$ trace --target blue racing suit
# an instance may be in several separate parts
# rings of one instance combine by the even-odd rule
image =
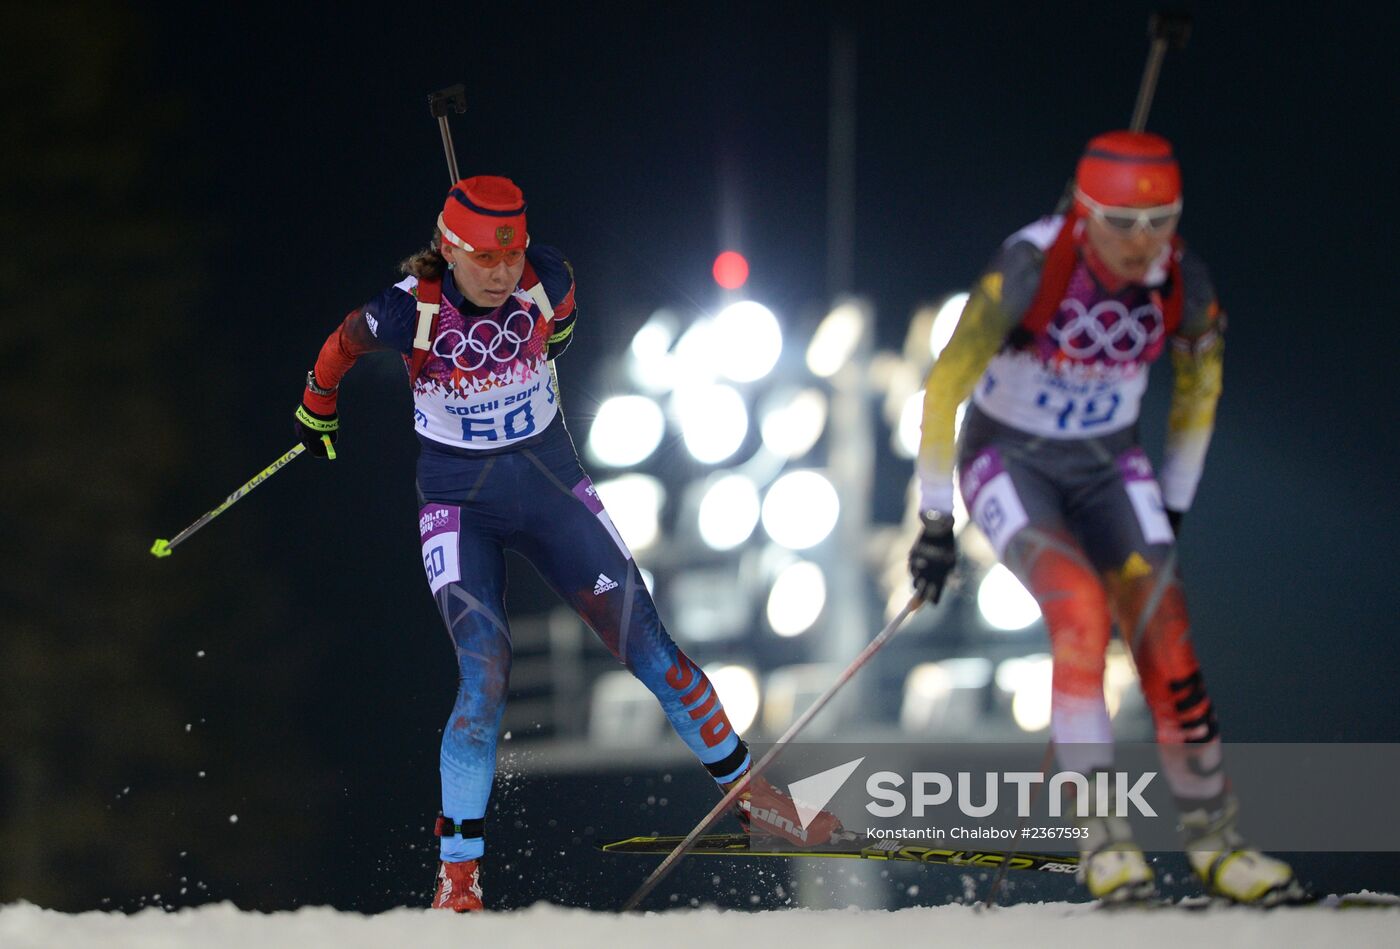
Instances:
[[[630,553],[582,469],[563,418],[549,362],[570,341],[575,318],[573,270],[556,249],[538,246],[529,249],[526,270],[514,295],[495,310],[477,307],[463,297],[448,273],[442,284],[441,307],[430,351],[412,380],[415,424],[421,442],[417,473],[423,562],[431,590],[452,641],[459,671],[459,688],[441,744],[442,809],[447,821],[440,824],[442,860],[462,861],[483,855],[483,822],[495,770],[497,736],[503,713],[511,662],[510,632],[504,605],[506,549],[525,556],[566,603],[574,609],[618,660],[654,693],[679,736],[721,784],[737,779],[750,764],[746,745],[734,731],[709,680],[669,637]],[[410,276],[351,313],[324,346],[315,371],[323,385],[333,385],[358,355],[377,348],[399,351],[412,374],[418,280]]]

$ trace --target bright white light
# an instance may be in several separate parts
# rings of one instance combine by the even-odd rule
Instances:
[[[1106,703],[1110,717],[1116,717],[1122,705],[1125,692],[1136,685],[1137,677],[1132,662],[1125,652],[1120,649],[1111,649],[1106,658],[1104,688]],[[1113,646],[1119,645],[1116,641]]]
[[[588,452],[593,460],[610,467],[625,467],[639,463],[651,455],[659,445],[664,434],[665,424],[664,416],[659,406],[646,396],[628,395],[606,399],[600,406],[589,433]]]
[[[777,362],[782,348],[782,334],[777,319],[768,308],[754,301],[741,301],[725,307],[715,318],[712,330],[716,339],[731,341],[718,368],[728,378],[737,382],[753,382],[766,376]]]
[[[965,732],[975,728],[981,716],[980,691],[992,681],[993,669],[990,660],[980,657],[958,657],[915,666],[906,676],[900,717],[902,726],[906,731],[919,732],[932,728],[951,733]]]
[[[726,385],[715,384],[683,387],[673,394],[673,407],[680,422],[685,445],[695,459],[706,464],[718,463],[729,457],[742,445],[748,430],[748,417],[743,398],[732,388]]]
[[[787,473],[773,483],[763,501],[761,517],[765,530],[774,541],[787,548],[797,550],[809,548],[821,542],[834,529],[839,513],[839,500],[836,490],[825,477],[815,471],[801,470]]]
[[[894,434],[894,450],[898,456],[909,458],[916,457],[921,446],[925,391],[921,390],[909,397],[902,408],[897,428]],[[962,402],[955,411],[954,439],[960,434],[968,402]]]
[[[1012,694],[1012,715],[1018,727],[1027,732],[1035,732],[1043,730],[1049,726],[1051,718],[1051,701],[1053,662],[1049,656],[1037,655],[1005,660],[998,665],[995,678],[998,688]]]
[[[743,475],[731,474],[718,478],[707,488],[699,506],[698,527],[701,538],[708,547],[717,550],[730,550],[745,542],[753,533],[760,515],[760,501],[757,487],[751,479]]]
[[[921,663],[913,668],[906,677],[900,715],[901,725],[906,731],[918,731],[944,718],[954,687],[951,674],[938,663]]]
[[[987,659],[982,657],[961,657],[941,660],[938,665],[948,673],[953,688],[964,689],[982,689],[991,682],[993,675],[992,663]]]
[[[1017,691],[1013,698],[1012,710],[1015,723],[1024,731],[1031,733],[1041,731],[1049,726],[1051,719],[1051,690],[1048,676],[1045,682]]]
[[[670,349],[676,338],[677,318],[668,310],[657,310],[634,336],[629,350],[628,373],[633,382],[647,391],[660,394],[670,390],[675,380],[674,358]]]
[[[624,541],[633,550],[643,549],[654,543],[659,535],[659,514],[665,498],[664,488],[657,479],[647,475],[633,473],[595,483],[595,489],[614,525]]]
[[[896,434],[896,453],[903,458],[914,458],[919,450],[922,432],[924,390],[920,390],[908,398],[902,408]]]
[[[658,311],[635,334],[630,347],[631,353],[641,361],[667,353],[675,339],[675,327],[669,313],[665,311]]]
[[[996,564],[987,573],[978,588],[977,603],[984,620],[993,628],[1004,631],[1014,631],[1024,629],[1040,617],[1040,610],[1035,600],[1014,575],[1003,564]]]
[[[714,331],[713,320],[702,318],[694,322],[681,336],[675,347],[672,368],[674,375],[673,386],[677,388],[713,383],[718,369],[726,355],[723,349],[723,342]]]
[[[826,586],[823,572],[817,564],[805,561],[798,561],[784,568],[773,583],[767,602],[766,613],[769,624],[777,635],[787,637],[799,635],[811,627],[821,615],[826,600]]]
[[[788,399],[765,412],[761,422],[761,434],[764,445],[774,454],[785,459],[798,458],[810,451],[823,431],[827,415],[827,400],[819,390],[810,388],[798,391]]]
[[[936,360],[949,341],[961,317],[964,308],[969,298],[969,293],[961,292],[949,297],[940,307],[934,319],[930,332],[930,350],[932,357]]]
[[[819,377],[826,378],[832,376],[848,361],[858,345],[865,326],[865,318],[861,309],[853,303],[845,303],[830,311],[819,325],[807,349],[806,362],[809,370]]]
[[[720,665],[708,667],[704,670],[725,710],[733,729],[740,734],[748,729],[756,717],[760,702],[760,692],[757,678],[751,670],[741,665]]]

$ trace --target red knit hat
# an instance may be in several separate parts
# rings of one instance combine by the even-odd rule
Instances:
[[[1091,138],[1077,166],[1075,185],[1085,196],[1102,205],[1122,207],[1171,205],[1181,197],[1180,171],[1169,141],[1150,132],[1114,131]]]
[[[468,251],[522,249],[528,246],[526,223],[526,203],[520,189],[508,178],[497,176],[477,176],[458,181],[449,194],[436,224],[445,241]]]

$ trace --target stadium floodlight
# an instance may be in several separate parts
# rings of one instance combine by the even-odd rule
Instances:
[[[997,667],[995,681],[998,688],[1012,696],[1012,716],[1018,727],[1027,732],[1038,732],[1048,728],[1051,718],[1053,661],[1049,655],[1039,654],[1004,660]]]
[[[1040,617],[1039,605],[1017,578],[1003,564],[996,564],[987,573],[978,587],[977,600],[978,607],[985,622],[994,629],[1010,632],[1025,629]]]
[[[771,485],[763,501],[761,518],[765,531],[779,545],[794,550],[809,549],[824,540],[836,525],[840,507],[837,492],[829,480],[816,471],[800,470],[785,473]]]
[[[743,443],[748,431],[748,415],[743,398],[732,387],[721,384],[683,386],[673,393],[672,406],[679,421],[685,446],[696,460],[706,464],[714,464],[725,460],[735,453]]]
[[[966,736],[977,730],[983,717],[983,692],[992,681],[993,667],[991,661],[983,657],[958,657],[916,665],[906,676],[900,714],[901,727],[907,732]]]
[[[961,292],[952,295],[940,306],[932,324],[929,342],[930,354],[936,360],[949,341],[961,317],[964,308],[969,299],[968,292]]]
[[[590,429],[587,446],[590,457],[598,463],[615,468],[627,467],[641,462],[651,455],[659,445],[664,435],[665,419],[661,408],[649,398],[637,394],[607,398],[600,406]]]
[[[783,568],[773,583],[766,605],[766,615],[770,626],[777,635],[785,637],[798,636],[815,624],[821,614],[826,602],[826,585],[824,573],[816,563],[799,560]]]
[[[935,661],[917,664],[906,676],[904,685],[900,716],[901,727],[906,731],[913,732],[927,730],[944,717],[954,689],[951,673]]]
[[[753,599],[749,586],[741,574],[739,558],[735,557],[709,565],[690,565],[672,574],[667,584],[666,601],[671,619],[667,620],[680,640],[695,643],[734,640],[750,635],[753,621]]]
[[[589,741],[597,745],[612,748],[648,746],[659,740],[665,725],[665,717],[653,694],[629,671],[620,669],[601,673],[592,685],[589,712],[587,716]]]
[[[918,454],[922,433],[923,410],[925,391],[921,389],[907,398],[901,410],[895,436],[894,448],[897,455],[904,458],[913,458]]]
[[[917,456],[921,444],[925,391],[921,389],[907,398],[902,408],[896,430],[893,434],[893,445],[896,455],[906,458],[913,458]],[[955,411],[955,422],[954,437],[959,436],[968,403],[963,401]]]
[[[723,375],[733,381],[742,383],[753,382],[763,378],[773,369],[782,351],[782,334],[777,318],[768,308],[754,301],[745,300],[728,305],[716,315],[712,329],[714,340],[723,341],[724,352],[718,368]]]
[[[665,500],[665,492],[661,482],[652,476],[636,473],[631,473],[595,483],[594,487],[618,533],[629,548],[635,551],[647,548],[657,540],[660,534],[660,512]]]
[[[806,353],[806,363],[811,372],[821,378],[829,378],[848,362],[855,351],[865,330],[866,320],[865,313],[859,305],[849,302],[837,306],[824,317],[813,336]]]
[[[698,517],[698,528],[701,539],[709,548],[720,551],[730,550],[744,543],[753,533],[760,515],[759,489],[749,477],[739,474],[726,474],[715,479],[706,489],[699,506]]]
[[[704,670],[721,702],[734,730],[741,733],[749,729],[757,715],[761,698],[759,683],[753,671],[746,666],[734,664],[708,666]]]
[[[761,413],[760,431],[764,445],[772,453],[783,459],[797,459],[812,449],[824,430],[828,412],[827,397],[817,388],[806,388],[796,391],[786,390],[775,393],[765,403]]]
[[[1107,656],[1104,681],[1105,698],[1110,717],[1116,718],[1123,704],[1125,693],[1136,686],[1137,676],[1132,662],[1118,639],[1111,643]]]
[[[702,318],[694,321],[681,335],[674,348],[674,359],[671,367],[674,375],[673,386],[679,388],[713,383],[717,376],[720,365],[725,356],[723,342],[714,331],[714,321],[709,318]]]
[[[627,373],[632,382],[645,391],[658,394],[670,391],[675,381],[674,356],[670,350],[676,339],[679,320],[670,310],[661,309],[656,311],[635,334],[629,349],[627,361]]]

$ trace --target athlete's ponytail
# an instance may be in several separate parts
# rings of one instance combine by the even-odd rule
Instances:
[[[440,279],[448,269],[447,261],[440,251],[442,234],[438,229],[434,228],[433,236],[429,245],[402,261],[399,266],[401,273],[418,277],[420,279]]]

